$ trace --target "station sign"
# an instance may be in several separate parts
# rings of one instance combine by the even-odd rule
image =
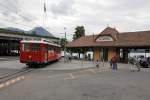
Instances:
[[[95,40],[98,42],[105,41],[114,41],[112,37],[110,36],[101,36]]]

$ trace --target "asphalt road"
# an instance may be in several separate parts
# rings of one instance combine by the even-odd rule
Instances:
[[[36,69],[32,72],[24,76],[24,79],[21,80],[4,88],[0,88],[0,99],[3,100],[150,100],[150,79],[149,81],[150,73],[150,69],[142,69],[141,72],[131,72],[128,67],[130,67],[127,65],[119,65],[119,70],[114,72],[109,69],[109,66],[102,67],[99,69],[91,68],[85,69],[79,70],[81,69],[74,70],[76,69],[70,70],[48,70],[50,66],[40,69]],[[57,63],[52,66],[58,65],[58,63]],[[65,64],[62,65],[65,66]]]

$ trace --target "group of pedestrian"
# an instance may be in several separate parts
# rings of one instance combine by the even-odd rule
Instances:
[[[117,70],[117,57],[115,56],[111,58],[110,62],[110,66],[112,70]],[[98,60],[96,60],[96,67],[99,68],[100,61]],[[104,63],[104,60],[101,61]]]
[[[129,63],[131,67],[130,66],[131,70],[130,68],[131,72],[134,72],[136,70],[139,72],[141,68],[140,63],[138,58],[134,57],[133,58],[129,58],[129,62],[127,63]]]
[[[130,59],[129,60],[129,64],[132,66],[130,68],[132,69],[130,69],[133,73],[136,69],[139,73],[141,67],[139,62],[138,59],[134,58]],[[118,69],[117,64],[118,61],[116,56],[113,56],[109,62],[110,63],[110,67],[113,71]],[[99,68],[99,64],[100,64],[99,60],[96,60],[96,67]]]
[[[72,56],[70,54],[66,54],[64,57],[64,61],[67,62],[71,62],[72,60]]]

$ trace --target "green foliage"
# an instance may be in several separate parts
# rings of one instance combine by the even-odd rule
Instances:
[[[85,31],[84,26],[77,26],[75,29],[75,33],[74,31],[75,34],[73,36],[73,40],[75,40],[83,36],[85,36]],[[83,49],[81,48],[68,48],[68,50],[69,50],[76,53],[83,53]]]
[[[74,31],[75,34],[73,36],[73,40],[75,40],[81,37],[81,36],[85,36],[85,31],[84,26],[77,26],[75,29],[75,33]]]

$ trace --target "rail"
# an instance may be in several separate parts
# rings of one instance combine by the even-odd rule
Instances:
[[[24,68],[20,70],[13,73],[7,73],[0,76],[0,84],[12,79],[25,74],[30,72],[34,70],[30,68]]]

